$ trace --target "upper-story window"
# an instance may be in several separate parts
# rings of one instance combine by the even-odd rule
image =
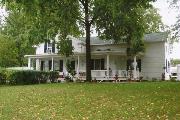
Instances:
[[[55,53],[55,42],[45,42],[44,47],[44,53]]]

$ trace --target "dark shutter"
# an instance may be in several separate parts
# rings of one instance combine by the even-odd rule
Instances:
[[[138,66],[140,73],[141,71],[141,59],[138,59],[137,62],[137,68]]]
[[[106,69],[103,67],[105,66],[104,63],[104,59],[101,59],[101,70],[102,70]]]
[[[47,42],[45,42],[44,45],[44,53],[46,53],[47,49]]]
[[[59,63],[60,66],[59,67],[60,72],[63,72],[63,60],[60,60]]]
[[[55,41],[53,41],[52,46],[52,53],[55,53]]]
[[[52,66],[52,60],[49,60],[49,72],[51,70]]]

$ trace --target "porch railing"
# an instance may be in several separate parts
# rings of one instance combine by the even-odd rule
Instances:
[[[105,79],[103,80],[108,79],[106,80],[111,79],[115,79],[115,77],[122,78],[132,78],[133,76],[133,71],[119,70],[109,70],[109,77],[107,74],[107,70],[91,70],[92,79]],[[86,74],[83,70],[82,72],[79,73],[79,77],[81,77],[85,78]],[[137,74],[137,78],[139,78],[139,74],[140,74],[138,70],[137,69],[137,73],[135,74]]]

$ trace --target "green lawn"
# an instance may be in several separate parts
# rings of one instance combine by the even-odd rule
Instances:
[[[87,120],[85,119],[95,120],[99,119],[104,120],[154,120],[158,119],[163,120],[176,120],[180,119],[180,82],[149,82],[145,83],[127,83],[117,84],[113,83],[91,84],[75,83],[77,84],[46,84],[42,85],[22,86],[0,86],[0,120],[41,120],[39,119],[46,120],[52,119],[59,120]]]

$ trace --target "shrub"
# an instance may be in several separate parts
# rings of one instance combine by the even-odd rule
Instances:
[[[49,73],[49,79],[51,83],[57,82],[56,81],[59,76],[59,73],[57,72],[52,71],[50,72]]]
[[[4,72],[4,70],[0,69],[0,85],[2,85],[6,84],[6,76]]]
[[[47,72],[41,71],[25,70],[1,70],[0,73],[0,84],[3,84],[7,83],[11,85],[27,85],[32,84],[47,83],[48,81],[53,82],[55,82],[58,77],[58,72]]]

